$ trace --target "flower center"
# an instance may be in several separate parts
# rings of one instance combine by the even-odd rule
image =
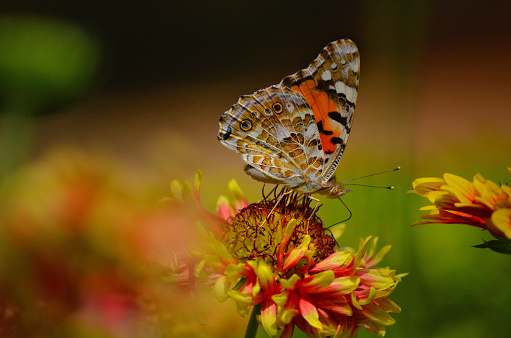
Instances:
[[[312,258],[316,263],[334,253],[337,243],[330,230],[324,228],[321,220],[310,206],[311,198],[293,193],[287,194],[282,190],[270,197],[266,196],[261,202],[251,204],[238,212],[235,216],[228,219],[223,241],[231,254],[236,258],[243,261],[259,257],[264,259],[269,265],[277,266],[277,252],[283,250],[285,258],[290,250],[297,247],[302,243],[304,236],[308,235],[312,238],[308,249],[314,251]],[[286,232],[287,225],[292,219],[296,219],[296,226]]]

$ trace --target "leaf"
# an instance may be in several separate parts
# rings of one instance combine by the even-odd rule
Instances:
[[[493,251],[504,254],[510,254],[511,256],[511,241],[507,239],[500,239],[496,240],[486,241],[483,239],[484,243],[477,245],[476,245],[472,247],[479,248],[488,248],[492,250]]]

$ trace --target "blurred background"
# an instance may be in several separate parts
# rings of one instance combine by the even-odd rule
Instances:
[[[114,163],[114,172],[127,176],[126,181],[143,189],[148,199],[168,196],[172,179],[192,179],[197,167],[203,170],[202,199],[206,208],[214,211],[217,195],[227,193],[227,180],[236,178],[251,202],[260,198],[261,185],[243,173],[242,158],[216,141],[219,116],[243,95],[279,82],[283,77],[307,66],[329,41],[349,37],[358,45],[361,58],[361,78],[355,119],[349,143],[336,174],[339,182],[401,165],[401,171],[365,179],[359,183],[396,186],[394,191],[357,187],[343,199],[353,213],[341,245],[357,247],[359,237],[379,236],[381,246],[391,244],[393,248],[382,263],[408,275],[391,298],[402,307],[402,313],[393,315],[397,322],[387,330],[388,337],[506,337],[510,331],[511,273],[509,257],[471,247],[491,237],[475,229],[454,225],[429,225],[410,228],[409,224],[420,219],[418,208],[427,204],[427,200],[407,193],[414,178],[454,173],[471,180],[477,172],[497,183],[511,182],[506,166],[510,166],[511,124],[511,1],[443,1],[415,2],[403,1],[264,1],[250,2],[228,1],[123,1],[22,1],[0,3],[0,147],[3,203],[10,199],[11,185],[32,182],[14,178],[56,152],[85,152]],[[233,304],[224,304],[228,309],[220,321],[237,329],[217,330],[211,336],[242,336],[246,319],[238,317]],[[326,225],[346,219],[348,211],[337,201],[325,200],[320,212]],[[35,181],[34,190],[44,188]],[[361,329],[360,337],[371,336]],[[113,330],[108,334],[127,334]]]

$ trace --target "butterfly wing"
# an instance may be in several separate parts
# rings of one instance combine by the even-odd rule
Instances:
[[[298,187],[304,184],[304,173],[313,166],[317,170],[322,169],[323,157],[319,137],[319,133],[312,109],[302,95],[288,88],[273,86],[256,92],[249,96],[242,96],[237,103],[222,115],[219,122],[220,127],[218,138],[221,143],[241,154],[243,159],[248,165],[245,170],[252,177],[257,180],[270,183],[281,184],[291,187]]]
[[[344,39],[332,42],[327,45],[316,59],[306,68],[283,79],[278,87],[288,88],[301,94],[308,103],[312,110],[320,136],[324,158],[324,168],[321,179],[323,183],[327,181],[333,176],[344,150],[351,129],[359,84],[359,70],[360,66],[358,49],[352,41]]]

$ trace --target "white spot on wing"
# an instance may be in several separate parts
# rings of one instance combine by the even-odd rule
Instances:
[[[345,94],[347,99],[352,102],[355,102],[357,97],[357,90],[354,88],[350,86],[346,86],[346,84],[345,83],[341,81],[337,81],[335,84],[335,88],[337,93],[340,94]]]
[[[349,101],[354,102],[356,102],[357,94],[357,93],[356,89],[350,86],[346,86],[346,97]]]
[[[289,137],[290,136],[289,132],[285,127],[280,124],[276,124],[278,125],[275,125],[276,137],[279,141],[281,141],[285,138]]]
[[[322,80],[324,81],[328,81],[332,79],[331,72],[327,70],[328,71],[324,71],[321,75]]]
[[[346,86],[343,81],[338,81],[335,83],[335,87],[337,94],[345,93],[346,91]]]

